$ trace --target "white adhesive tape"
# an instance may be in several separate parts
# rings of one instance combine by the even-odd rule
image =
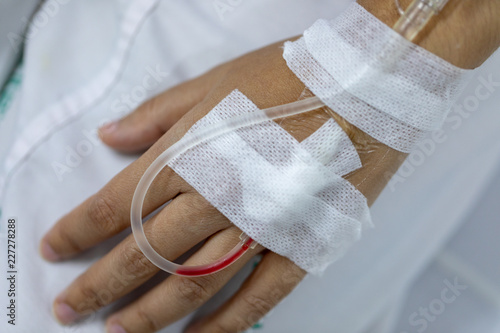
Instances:
[[[331,21],[319,20],[305,32],[303,37],[297,41],[285,43],[284,57],[289,67],[312,92],[342,117],[379,141],[399,151],[410,152],[415,145],[430,132],[441,127],[451,107],[463,90],[470,77],[471,71],[460,69],[422,48],[408,41],[376,18],[356,2],[349,9],[337,18]]]
[[[330,119],[317,131],[300,143],[281,127],[272,121],[238,130],[201,144],[173,160],[168,165],[242,231],[267,248],[290,259],[303,269],[314,274],[319,274],[331,263],[341,256],[351,244],[360,237],[363,227],[371,226],[371,218],[365,197],[351,184],[341,177],[361,167],[361,163],[355,148],[348,137],[334,120]],[[189,130],[188,134],[224,119],[257,110],[256,106],[242,93],[235,90]]]

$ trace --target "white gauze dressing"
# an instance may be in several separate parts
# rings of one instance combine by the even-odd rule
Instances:
[[[347,135],[334,120],[330,119],[318,130],[300,143],[279,125],[273,121],[240,129],[198,145],[170,162],[169,166],[233,223],[244,232],[265,247],[292,260],[299,266],[310,273],[319,274],[331,263],[340,257],[353,242],[359,239],[363,228],[371,225],[371,218],[365,197],[350,183],[341,177],[361,167],[361,163],[356,150]],[[206,126],[231,117],[257,110],[256,106],[242,93],[235,90],[189,130],[188,135]]]
[[[408,41],[356,3],[353,3],[343,14],[333,20],[318,20],[298,41],[285,43],[284,57],[289,67],[310,90],[333,110],[345,119],[379,141],[399,151],[410,152],[414,146],[430,132],[440,128],[453,104],[460,95],[469,79],[472,71],[460,69],[422,48]]]

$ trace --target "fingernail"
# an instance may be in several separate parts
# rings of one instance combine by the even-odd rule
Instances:
[[[125,329],[120,325],[115,323],[108,327],[107,332],[108,333],[126,333]]]
[[[61,258],[60,257],[52,248],[46,240],[42,240],[40,247],[40,253],[41,255],[44,259],[52,262],[57,261]]]
[[[55,303],[53,309],[54,314],[56,318],[60,323],[65,325],[68,324],[72,323],[81,318],[81,316],[72,309],[68,304],[64,303],[60,302],[62,303]]]
[[[118,121],[115,121],[108,123],[100,127],[98,131],[99,133],[99,135],[106,134],[106,135],[109,134],[113,133],[118,127]]]

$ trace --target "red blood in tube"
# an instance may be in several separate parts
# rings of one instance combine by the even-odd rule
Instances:
[[[190,270],[181,268],[176,271],[177,274],[185,276],[196,276],[210,274],[222,269],[230,265],[245,253],[249,249],[251,244],[253,241],[250,237],[243,245],[235,254],[223,261],[215,263],[216,264],[197,270]]]

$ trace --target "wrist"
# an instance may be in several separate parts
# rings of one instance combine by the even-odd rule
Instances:
[[[472,69],[481,65],[500,45],[500,19],[497,14],[500,10],[500,2],[492,0],[450,0],[441,13],[432,19],[427,26],[420,34],[414,42],[419,45],[456,66],[467,69]],[[394,0],[380,0],[375,2],[368,0],[358,0],[358,3],[387,25],[393,27],[400,16]],[[406,7],[412,0],[401,0],[401,4]]]

